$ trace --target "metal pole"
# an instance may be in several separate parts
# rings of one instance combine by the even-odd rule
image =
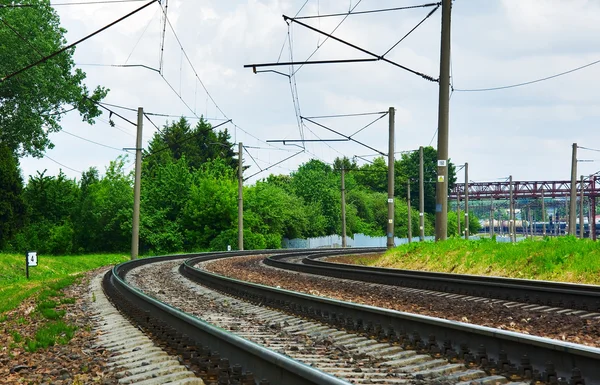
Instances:
[[[494,213],[493,200],[491,200],[490,213],[491,218],[490,237],[493,237],[494,233],[494,225],[495,227],[494,221],[495,221],[494,217]]]
[[[408,242],[411,243],[412,241],[412,228],[411,207],[411,199],[410,184],[410,180],[408,180],[407,183],[407,201],[408,221]]]
[[[460,237],[461,235],[461,231],[460,208],[460,193],[458,189],[457,190],[457,197],[456,201],[457,205],[456,211],[457,219],[457,236]]]
[[[582,240],[584,237],[584,178],[582,174],[580,177],[580,192],[579,213],[579,236]]]
[[[568,225],[569,235],[576,235],[576,200],[577,196],[576,191],[576,187],[577,182],[576,178],[577,168],[577,143],[573,143],[572,148],[571,186],[570,198],[569,215],[569,221]]]
[[[469,186],[468,175],[468,163],[465,163],[465,239],[469,239],[469,195],[468,190]]]
[[[134,202],[132,224],[132,232],[131,255],[132,260],[137,259],[139,252],[139,233],[140,211],[141,175],[142,147],[143,111],[143,107],[139,107],[138,110],[137,125],[136,148],[135,168],[134,187]]]
[[[546,236],[546,216],[545,205],[544,190],[542,186],[541,190],[542,208],[542,224],[543,222],[542,235],[545,236]]]
[[[342,164],[341,175],[341,204],[342,226],[342,247],[345,248],[347,247],[346,238],[346,210],[345,187],[345,170],[343,165]]]
[[[436,212],[435,231],[436,241],[447,240],[447,216],[448,194],[448,143],[449,129],[448,125],[449,115],[449,83],[450,71],[451,13],[451,4],[452,0],[442,0],[442,7],[441,47],[440,62],[439,94],[438,117],[438,140],[437,145],[438,167],[436,189]]]
[[[566,227],[564,231],[564,235],[567,235],[567,232],[568,230],[570,235],[570,215],[567,214],[569,209],[569,202],[566,197],[565,202],[565,213]]]
[[[596,180],[596,176],[592,176],[591,181],[590,203],[591,209],[590,208],[591,213],[591,216],[592,220],[590,225],[590,229],[592,236],[592,240],[596,242],[596,199],[595,190]]]
[[[244,250],[244,236],[243,232],[244,228],[243,217],[243,143],[239,141],[238,150],[238,250]]]
[[[508,229],[511,242],[515,242],[516,240],[515,232],[514,213],[513,189],[513,183],[512,174],[509,178],[509,197],[510,201],[509,206],[509,218]]]
[[[424,181],[424,159],[423,146],[420,146],[419,151],[419,157],[420,161],[419,168],[419,221],[420,241],[424,241]]]
[[[529,227],[529,231],[530,239],[533,239],[533,223],[531,215],[531,207],[528,207],[528,213]]]
[[[389,141],[388,164],[388,213],[387,236],[387,249],[394,247],[394,174],[394,135],[395,111],[393,107],[389,107]]]

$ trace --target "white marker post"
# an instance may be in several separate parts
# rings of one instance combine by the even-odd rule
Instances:
[[[33,251],[30,251],[26,253],[26,276],[28,280],[29,278],[29,266],[33,267],[37,266],[38,262],[37,252]]]

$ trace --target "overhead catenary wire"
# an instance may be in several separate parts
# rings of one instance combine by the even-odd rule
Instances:
[[[90,34],[60,49],[49,55],[45,56],[39,60],[28,65],[14,72],[4,76],[0,79],[0,83],[4,82],[28,70],[33,67],[43,63],[48,60],[74,47],[92,37],[98,34],[122,21],[126,19],[147,7],[158,0],[150,0],[148,3],[127,14],[116,20],[110,23]]]
[[[43,157],[65,168],[78,173],[82,174],[83,172],[79,170],[74,169],[59,162],[50,157],[46,154],[43,154]]]
[[[63,129],[63,130],[59,131],[69,135],[85,141],[99,146],[111,149],[116,151],[123,152],[127,152],[121,148],[118,148],[104,144],[85,138],[67,131]]]
[[[481,92],[502,90],[506,89],[519,87],[537,83],[555,78],[569,74],[586,68],[600,63],[600,59],[592,62],[560,73],[545,77],[529,81],[514,84],[503,86],[492,87],[484,88],[464,89],[454,88],[454,91],[459,92]]]
[[[376,13],[395,11],[404,10],[415,9],[419,8],[434,7],[442,4],[438,2],[439,3],[429,3],[417,5],[388,8],[379,9],[353,12],[352,11],[341,13],[326,14],[303,16],[294,18],[298,19],[324,18],[351,15],[358,15]]]
[[[442,3],[438,3],[436,7],[432,10],[418,23],[410,30],[381,56],[383,58],[404,40],[422,24],[430,17],[440,8],[441,4]]]
[[[425,74],[395,62],[356,45],[334,36],[297,20],[284,15],[284,20],[294,22],[306,28],[329,37],[341,43],[382,61],[386,62],[404,70],[414,74],[427,80],[433,82],[439,82],[439,79],[437,79]]]
[[[348,15],[345,16],[332,31],[329,35],[331,35],[342,25],[349,15],[360,4],[362,0],[358,0],[356,4],[349,10]],[[305,61],[309,61],[314,55],[326,42],[329,38],[329,36],[327,36],[323,41],[322,43],[318,45],[315,49],[308,57]],[[303,64],[302,64],[291,74],[292,76],[296,74],[303,66]],[[284,20],[288,21],[284,15]],[[292,21],[294,20],[293,18]]]
[[[188,141],[201,134],[204,134],[219,127],[224,125],[225,124],[230,122],[230,120],[227,121],[222,123],[209,129],[205,130],[201,130],[198,132],[192,134],[185,138],[170,144],[170,145],[164,147],[147,154],[144,155],[144,158],[147,158],[163,151],[171,149],[171,146],[174,145],[180,144]]]

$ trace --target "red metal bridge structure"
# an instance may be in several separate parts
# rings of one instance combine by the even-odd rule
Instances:
[[[569,198],[571,193],[571,180],[566,181],[512,181],[512,193],[514,199],[519,199],[526,198],[530,199],[549,198]],[[469,200],[508,200],[510,196],[511,181],[494,181],[492,182],[468,182],[468,194]],[[596,199],[600,194],[600,178],[592,176],[582,181],[577,181],[576,191],[578,198],[583,189],[583,196],[590,200],[591,217],[596,219],[596,211],[595,209]],[[449,199],[465,198],[465,183],[456,183],[451,191],[449,195]],[[595,219],[591,224],[593,229],[592,233],[595,239]]]

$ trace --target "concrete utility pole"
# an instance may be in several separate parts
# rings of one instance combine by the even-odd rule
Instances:
[[[408,242],[411,243],[412,241],[412,228],[411,207],[411,197],[410,184],[410,180],[408,180],[407,183],[407,197],[408,225]]]
[[[468,190],[469,186],[468,175],[468,163],[465,163],[465,239],[469,239],[469,195]]]
[[[494,233],[494,213],[493,200],[491,200],[490,211],[490,220],[491,218],[490,225],[490,237],[493,237]]]
[[[530,206],[528,210],[528,214],[530,225],[530,238],[533,239],[534,235],[533,220],[531,214],[531,210]]]
[[[139,252],[139,233],[140,211],[141,180],[142,143],[143,116],[143,107],[139,107],[138,110],[137,123],[136,150],[135,166],[134,189],[134,202],[132,224],[132,233],[131,256],[132,260],[137,259]]]
[[[596,241],[596,202],[595,193],[596,177],[595,175],[591,177],[590,208],[590,212],[591,220],[590,225],[591,237],[593,241]]]
[[[388,212],[387,235],[387,242],[386,244],[388,249],[394,247],[394,174],[394,154],[395,148],[394,144],[395,116],[395,111],[393,107],[389,107],[389,137],[388,160]]]
[[[577,196],[576,191],[576,187],[577,179],[576,181],[577,167],[577,143],[573,143],[572,148],[572,156],[571,179],[570,206],[569,209],[569,223],[568,223],[570,235],[576,235],[576,200]]]
[[[541,189],[542,211],[542,220],[543,224],[542,233],[543,236],[546,236],[546,218],[544,192],[543,186]]]
[[[515,242],[516,241],[514,217],[514,212],[513,189],[513,183],[512,174],[509,178],[509,197],[510,201],[509,206],[509,224],[508,229],[511,242]]]
[[[345,170],[342,164],[341,175],[341,205],[342,227],[342,247],[345,248],[347,247],[346,238],[346,210],[345,187]]]
[[[419,211],[419,220],[420,242],[424,241],[424,181],[424,159],[423,146],[420,146],[419,151]]]
[[[238,250],[244,250],[244,238],[243,231],[244,227],[243,222],[243,143],[239,141],[238,150]]]
[[[442,0],[441,52],[440,57],[439,97],[438,114],[438,140],[437,144],[438,166],[436,189],[436,207],[435,236],[436,241],[447,240],[447,215],[448,193],[448,155],[449,119],[450,65],[451,30],[450,26],[451,22],[451,8],[452,0]]]
[[[460,238],[461,234],[461,229],[460,210],[460,194],[457,190],[457,196],[456,200],[457,206],[456,210],[457,220],[457,234]]]
[[[584,237],[584,178],[582,174],[580,177],[580,193],[579,214],[579,227],[580,225],[579,234],[581,239],[585,238]]]

